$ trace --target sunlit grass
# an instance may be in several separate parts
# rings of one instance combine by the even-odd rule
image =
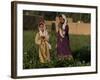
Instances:
[[[23,61],[23,67],[24,69],[37,68],[41,68],[56,67],[65,67],[80,66],[85,66],[90,65],[90,37],[89,35],[85,36],[87,35],[69,35],[70,39],[70,46],[72,51],[73,57],[75,59],[71,60],[67,60],[59,61],[56,56],[56,33],[52,31],[52,32],[49,33],[50,37],[50,40],[49,41],[52,47],[51,51],[50,49],[51,58],[51,62],[49,63],[43,64],[39,63],[38,52],[38,48],[36,44],[35,43],[35,39],[36,31],[24,31],[23,36],[23,55],[24,53],[23,58],[24,56]]]

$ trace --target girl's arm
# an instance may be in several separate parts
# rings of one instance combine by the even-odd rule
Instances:
[[[41,43],[41,40],[38,33],[37,32],[35,39],[35,43],[38,45],[42,44]]]
[[[60,35],[63,39],[64,37],[63,32],[60,28],[59,30]]]
[[[49,41],[49,35],[47,31],[46,30],[45,40],[48,41]]]

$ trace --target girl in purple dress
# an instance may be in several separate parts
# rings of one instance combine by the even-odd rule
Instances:
[[[72,58],[72,56],[69,42],[69,36],[68,31],[69,33],[69,27],[67,23],[66,16],[64,15],[60,15],[59,18],[59,20],[57,32],[57,55],[59,59]]]

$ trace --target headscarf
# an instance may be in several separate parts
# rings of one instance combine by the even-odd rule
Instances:
[[[65,20],[63,25],[62,28],[64,31],[67,24],[67,20],[65,15],[63,14],[62,13],[62,18]]]
[[[39,28],[39,32],[40,36],[47,36],[47,32],[46,28],[45,21],[43,17],[40,17],[39,24],[40,27],[41,23],[44,27],[44,32],[42,32]]]

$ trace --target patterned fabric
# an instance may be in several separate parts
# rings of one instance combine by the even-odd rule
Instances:
[[[49,54],[50,44],[48,42],[48,35],[44,36],[45,37],[40,36],[40,33],[38,33],[36,34],[35,43],[38,44],[39,50],[39,58],[41,63],[46,63],[50,61],[50,52]]]
[[[65,34],[63,38],[60,34],[60,31],[58,31],[57,36],[57,53],[58,57],[62,57],[62,58],[66,57],[71,56],[71,51],[69,43],[69,37],[68,33],[69,29],[67,24],[65,28]]]

